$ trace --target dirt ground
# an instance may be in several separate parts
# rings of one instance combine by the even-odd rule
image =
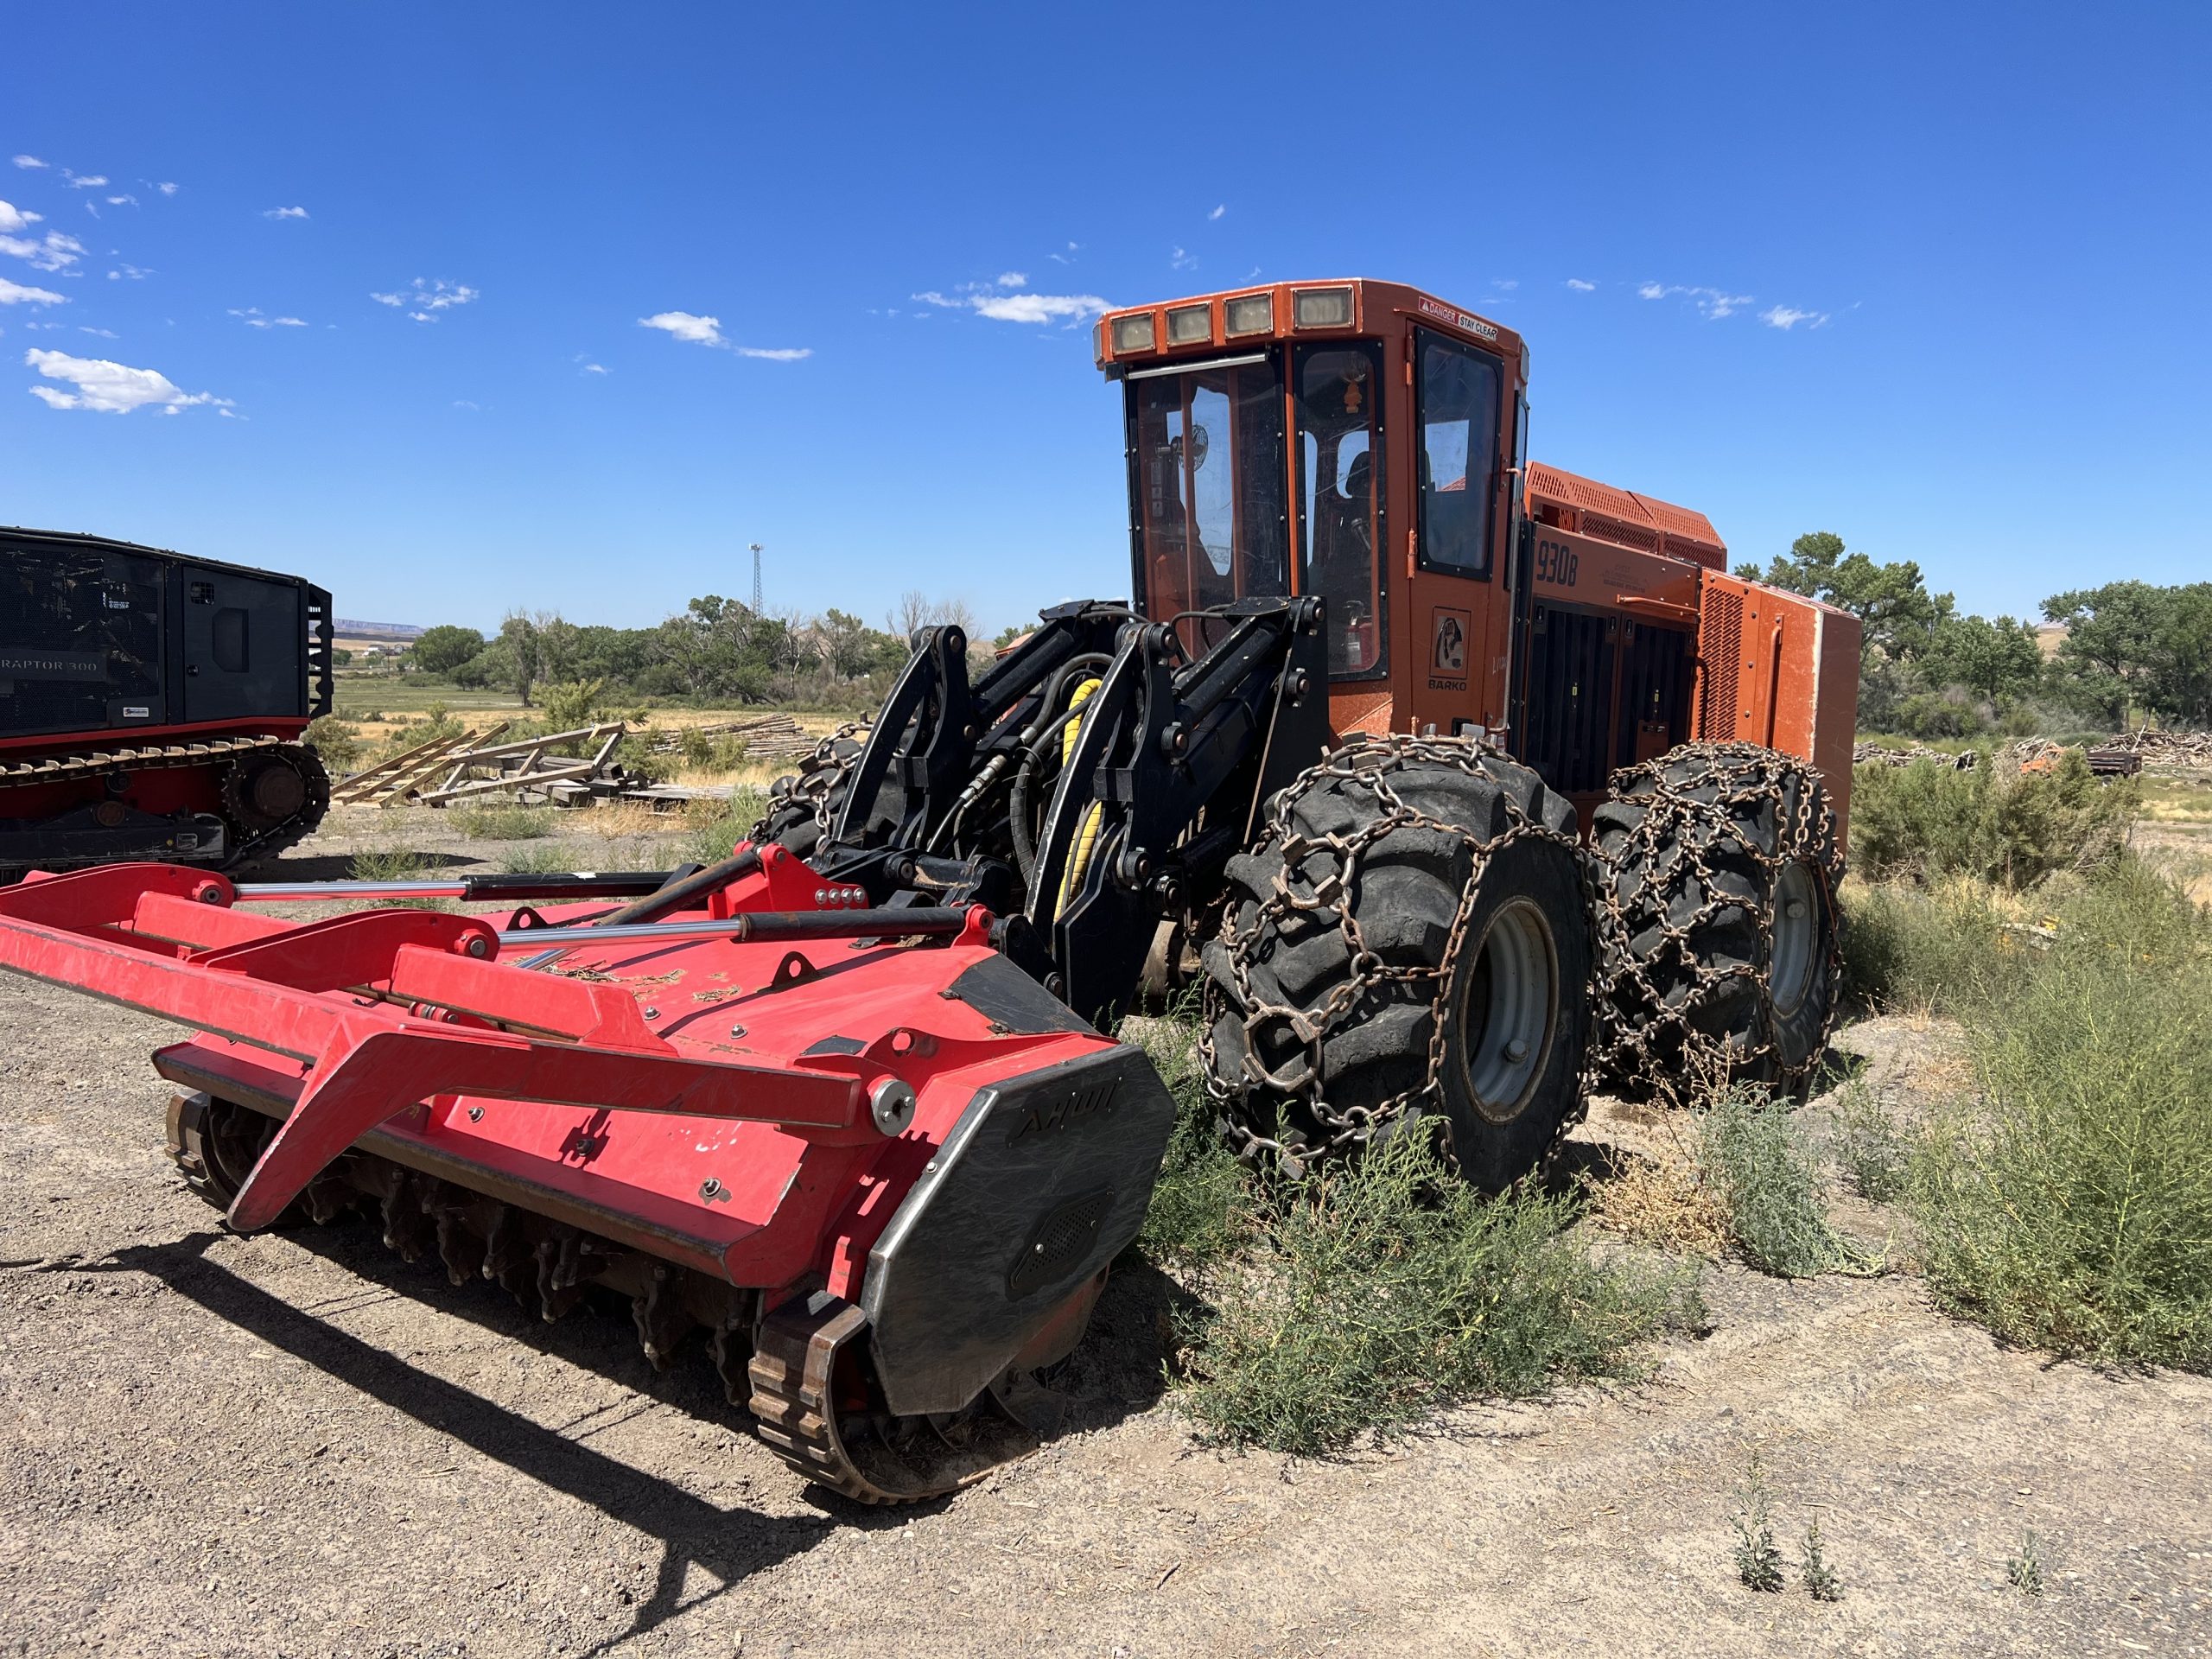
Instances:
[[[2012,1351],[1936,1312],[1909,1274],[1784,1283],[1724,1267],[1706,1273],[1710,1329],[1664,1344],[1645,1385],[1573,1392],[1545,1405],[1464,1409],[1412,1440],[1327,1462],[1199,1448],[1161,1393],[1160,1281],[1141,1270],[1116,1277],[1071,1376],[1068,1432],[976,1491],[911,1511],[870,1511],[813,1495],[743,1430],[702,1357],[654,1375],[620,1313],[539,1324],[490,1285],[451,1288],[434,1262],[401,1263],[364,1223],[236,1238],[178,1181],[160,1150],[165,1090],[146,1062],[175,1028],[16,978],[0,980],[0,1654],[228,1655],[1297,1654],[2212,1654],[2212,1379],[2170,1374],[2117,1377]],[[1731,1561],[1732,1495],[1754,1447],[1763,1454],[1784,1549],[1816,1518],[1845,1587],[1840,1603],[1743,1590]],[[1844,1033],[1877,1090],[1908,1105],[1957,1065],[1942,1027],[1883,1017]],[[324,874],[389,824],[339,825],[285,861]],[[2031,1529],[2040,1541],[2049,1589],[2033,1599],[2007,1586],[2005,1562]],[[1632,1147],[1657,1131],[1602,1104],[1583,1136]],[[1838,1219],[1872,1237],[1899,1225],[1887,1212],[1853,1205]]]

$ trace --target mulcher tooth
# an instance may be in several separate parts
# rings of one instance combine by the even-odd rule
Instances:
[[[341,1165],[334,1165],[302,1190],[300,1205],[310,1220],[319,1225],[326,1224],[354,1209],[360,1195],[359,1190],[341,1171]]]
[[[748,1408],[753,1390],[749,1368],[753,1350],[747,1328],[728,1322],[716,1326],[709,1338],[709,1353],[725,1389],[728,1402],[734,1407]]]
[[[430,1178],[423,1178],[424,1210],[435,1219],[436,1247],[451,1283],[457,1287],[480,1275],[486,1253],[486,1239],[474,1224],[486,1202],[467,1189]]]
[[[556,1224],[555,1230],[539,1242],[536,1249],[537,1286],[542,1319],[548,1323],[556,1322],[577,1305],[583,1294],[580,1281],[583,1245],[582,1236],[575,1229]]]
[[[632,1313],[644,1351],[656,1370],[666,1370],[677,1347],[696,1322],[684,1302],[683,1277],[663,1262],[652,1264],[646,1290],[632,1297]]]
[[[537,1280],[537,1264],[522,1214],[512,1206],[501,1205],[487,1230],[486,1251],[480,1271],[486,1280],[497,1282],[526,1307],[534,1300]]]

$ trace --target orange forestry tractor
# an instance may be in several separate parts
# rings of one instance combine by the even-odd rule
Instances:
[[[1176,1108],[1144,1055],[1109,1033],[1147,990],[1200,986],[1203,1055],[1222,1134],[1247,1158],[1297,1172],[1419,1123],[1468,1180],[1495,1192],[1539,1168],[1577,1117],[1593,1079],[1628,1090],[1732,1076],[1788,1091],[1810,1076],[1836,1007],[1836,906],[1859,651],[1850,616],[1726,574],[1725,547],[1704,517],[1526,460],[1526,350],[1512,332],[1407,286],[1342,281],[1272,285],[1106,314],[1097,359],[1125,389],[1133,594],[1062,605],[972,682],[959,628],[925,629],[871,728],[827,741],[728,859],[702,871],[257,887],[168,863],[35,874],[0,893],[0,965],[165,1014],[200,1033],[158,1053],[177,1165],[241,1230],[369,1210],[398,1249],[500,1284],[550,1319],[594,1291],[625,1296],[655,1364],[697,1338],[766,1441],[809,1478],[867,1502],[947,1491],[1033,1444],[1046,1372],[1081,1338],[1110,1264],[1141,1227]],[[513,904],[507,916],[370,908],[301,925],[255,911],[261,902],[442,896]]]

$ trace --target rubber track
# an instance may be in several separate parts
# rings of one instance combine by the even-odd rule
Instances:
[[[261,750],[296,747],[310,756],[314,751],[275,736],[259,736],[174,745],[85,752],[0,767],[0,807],[4,805],[4,791],[10,786],[37,785],[118,770],[143,772],[207,764]],[[327,774],[320,798],[312,798],[301,817],[238,844],[219,867],[228,869],[281,851],[315,830],[327,809],[329,788]],[[0,872],[17,868],[0,865]]]

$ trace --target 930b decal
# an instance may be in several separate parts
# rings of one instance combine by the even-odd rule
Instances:
[[[1579,570],[1579,550],[1568,544],[1539,538],[1535,551],[1535,574],[1537,581],[1571,588],[1575,585]]]

